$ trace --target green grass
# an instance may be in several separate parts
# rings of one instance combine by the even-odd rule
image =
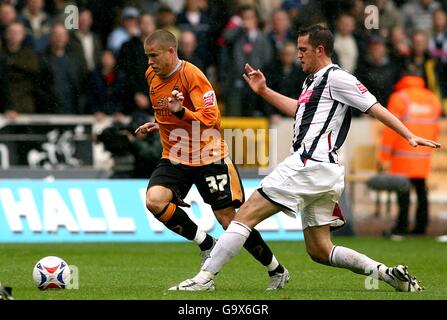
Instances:
[[[273,292],[264,292],[268,279],[266,271],[244,250],[226,266],[216,278],[216,292],[171,292],[166,289],[197,273],[200,259],[198,248],[192,243],[126,243],[100,244],[96,243],[80,244],[0,244],[0,282],[13,288],[14,299],[41,300],[59,299],[66,300],[120,299],[167,300],[189,299],[202,300],[274,300],[281,299],[290,300],[335,299],[370,300],[447,299],[447,245],[428,238],[410,239],[396,243],[386,239],[368,238],[335,238],[337,244],[349,247],[366,254],[372,258],[390,265],[401,263],[408,265],[410,272],[414,273],[424,284],[426,291],[418,293],[398,293],[381,281],[378,290],[365,290],[365,278],[346,270],[320,265],[310,260],[305,251],[304,242],[269,242],[270,246],[280,261],[289,269],[292,279],[284,290]],[[57,255],[79,268],[79,290],[57,290],[39,291],[34,285],[31,274],[34,264],[41,258],[48,255]]]

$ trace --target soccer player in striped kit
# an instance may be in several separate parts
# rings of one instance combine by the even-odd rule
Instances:
[[[330,266],[348,269],[359,274],[372,276],[384,281],[399,291],[422,291],[419,281],[408,273],[407,267],[400,265],[389,267],[349,248],[333,245],[329,230],[342,226],[344,220],[337,202],[344,188],[344,167],[338,164],[337,150],[341,147],[348,133],[350,122],[350,108],[354,107],[374,117],[404,137],[412,147],[423,146],[439,148],[440,144],[414,135],[402,122],[381,105],[374,96],[352,75],[333,64],[330,58],[333,50],[333,35],[327,28],[317,25],[302,30],[298,33],[297,50],[303,71],[309,74],[303,86],[302,93],[297,100],[283,96],[267,87],[265,78],[261,71],[246,65],[246,72],[243,76],[253,91],[284,113],[295,117],[294,132],[290,156],[278,165],[275,170],[262,180],[258,188],[242,206],[235,218],[219,240],[199,273],[193,278],[185,280],[170,290],[197,291],[215,289],[214,277],[229,260],[237,254],[249,235],[253,227],[265,219],[280,211],[292,216],[300,211],[307,252],[314,261]]]

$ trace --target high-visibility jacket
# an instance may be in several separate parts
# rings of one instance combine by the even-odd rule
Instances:
[[[400,119],[415,135],[432,140],[437,140],[439,136],[440,130],[439,120],[441,113],[441,104],[438,98],[429,90],[424,87],[424,81],[421,77],[415,76],[404,76],[394,87],[398,90],[389,97],[388,110]],[[382,143],[379,155],[379,161],[383,162],[389,162],[390,166],[390,173],[398,175],[402,175],[412,178],[426,178],[431,170],[431,156],[434,149],[422,146],[412,147],[404,138],[388,127],[384,127],[382,137]]]

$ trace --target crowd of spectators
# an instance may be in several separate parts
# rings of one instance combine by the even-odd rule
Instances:
[[[285,95],[296,98],[306,75],[300,70],[296,49],[296,33],[299,28],[316,23],[325,24],[335,33],[334,62],[355,75],[385,106],[396,82],[406,73],[424,77],[426,85],[443,101],[444,115],[447,110],[447,1],[427,0],[394,1],[390,0],[147,0],[79,0],[75,1],[53,0],[0,0],[0,109],[10,120],[23,113],[64,114],[94,114],[98,119],[110,114],[117,118],[128,115],[152,114],[144,74],[148,66],[142,41],[157,28],[164,28],[175,34],[179,41],[179,56],[195,64],[209,77],[219,95],[222,114],[226,116],[265,116],[277,120],[281,115],[251,92],[241,77],[246,62],[265,72],[269,86]],[[64,23],[67,17],[64,9],[69,5],[76,5],[79,9],[78,29],[68,29]],[[374,4],[378,10],[378,29],[367,27],[365,8]]]

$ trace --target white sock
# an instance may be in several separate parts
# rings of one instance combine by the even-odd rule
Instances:
[[[329,257],[329,261],[332,266],[348,269],[356,273],[364,275],[378,274],[378,267],[383,264],[373,260],[365,255],[360,253],[356,251],[345,247],[337,246],[333,246]],[[379,276],[380,278],[380,271]]]
[[[199,245],[205,240],[207,233],[199,228],[197,228],[196,234],[193,240]]]
[[[202,271],[207,271],[214,275],[218,273],[227,262],[238,253],[248,237],[251,231],[251,229],[241,223],[234,221],[232,221],[225,232],[222,234],[210,254],[210,258],[206,260],[202,268]]]
[[[275,256],[273,255],[271,263],[268,265],[267,266],[268,271],[272,271],[276,269],[279,265],[279,263]]]

